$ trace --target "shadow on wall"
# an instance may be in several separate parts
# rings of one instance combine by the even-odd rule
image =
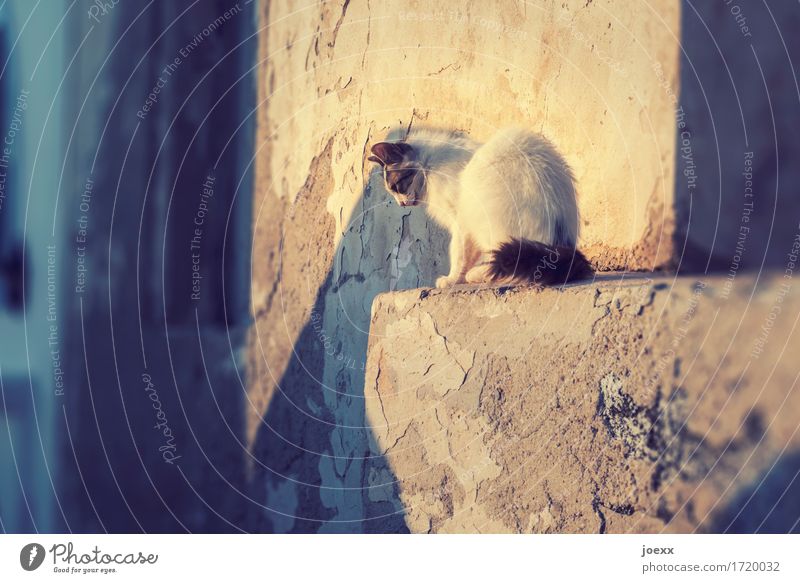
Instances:
[[[793,69],[800,60],[800,39],[794,32],[800,25],[800,14],[795,3],[701,2],[682,0],[680,83],[677,117],[677,146],[675,192],[677,227],[674,241],[682,270],[693,272],[713,271],[736,274],[740,269],[785,268],[786,256],[799,229],[800,201],[794,192],[800,183],[800,166],[786,162],[800,157],[800,134],[795,130],[800,124],[800,93]]]
[[[430,222],[422,229],[423,214],[393,206],[374,171],[336,248],[331,249],[335,228],[326,205],[330,195],[311,181],[298,195],[293,208],[275,216],[285,216],[275,297],[285,302],[283,288],[303,286],[286,278],[307,278],[309,296],[302,327],[292,338],[293,347],[257,429],[252,448],[256,463],[249,480],[254,500],[264,500],[268,509],[250,529],[285,532],[356,531],[392,532],[405,529],[397,483],[365,420],[364,375],[372,299],[382,291],[430,286],[437,274],[446,273],[445,236]],[[800,184],[800,167],[778,162],[800,157],[798,90],[791,73],[792,55],[800,56],[800,40],[788,32],[800,25],[796,6],[739,3],[749,30],[728,3],[699,3],[683,0],[681,30],[681,94],[677,96],[676,243],[682,270],[727,272],[731,269],[782,268],[796,232],[800,202],[784,190],[779,197],[778,186]],[[325,265],[317,278],[299,272],[303,260],[309,265]],[[315,207],[300,221],[291,218],[310,198]],[[260,344],[283,330],[261,329]],[[270,316],[273,327],[286,325],[278,313]],[[300,255],[324,255],[326,263],[319,258],[297,260]],[[749,228],[743,242],[741,226]],[[288,301],[301,301],[296,292]]]
[[[749,486],[736,494],[728,505],[715,516],[709,528],[711,533],[730,533],[745,534],[752,533],[795,534],[800,533],[800,450],[780,457],[768,471]]]
[[[376,295],[386,291],[431,286],[438,274],[446,272],[446,235],[423,215],[398,207],[384,189],[381,174],[373,169],[356,203],[349,223],[333,254],[327,273],[314,294],[308,319],[293,344],[291,357],[276,387],[256,433],[252,450],[257,461],[250,477],[253,499],[264,499],[267,510],[249,529],[273,532],[405,532],[404,510],[399,499],[397,480],[379,448],[365,418],[364,383],[372,304]],[[284,224],[281,239],[279,302],[285,302],[283,287],[291,269],[297,268],[290,256],[318,252],[310,235],[293,233],[288,229],[320,224],[320,215],[329,219],[326,203],[329,193],[308,183],[285,216],[306,215],[302,219]],[[335,227],[331,223],[329,231],[317,234],[322,249],[330,245]],[[405,135],[398,130],[387,137],[395,140]],[[308,203],[315,205],[313,211],[300,208]],[[261,336],[279,332],[268,328]],[[265,355],[257,349],[258,359]],[[258,344],[270,339],[258,338]]]

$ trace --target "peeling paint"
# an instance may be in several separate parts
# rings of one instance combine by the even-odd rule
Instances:
[[[398,480],[407,523],[412,532],[665,532],[713,531],[726,500],[771,464],[792,434],[794,447],[800,447],[791,413],[774,417],[776,425],[768,429],[760,414],[751,410],[757,394],[758,408],[799,407],[800,393],[792,394],[790,407],[781,384],[768,382],[776,362],[719,367],[720,358],[737,359],[749,353],[748,333],[725,351],[741,320],[742,330],[757,328],[768,305],[744,309],[750,298],[733,294],[725,301],[714,294],[723,281],[712,277],[707,285],[709,309],[696,311],[691,325],[699,328],[672,343],[695,296],[692,278],[665,281],[655,278],[636,283],[619,280],[558,290],[516,288],[503,295],[466,288],[446,293],[409,291],[381,295],[376,299],[370,349],[381,355],[381,369],[367,368],[366,377],[379,393],[382,409],[367,404],[367,417],[393,428],[383,437],[386,456]],[[604,312],[601,337],[574,335],[570,318],[592,321],[599,309]],[[538,335],[541,323],[563,302],[575,308],[561,312],[561,334]],[[778,332],[777,345],[800,346],[800,337],[787,321]],[[776,368],[789,378],[796,367],[786,359]],[[517,316],[508,320],[498,317],[500,302]],[[455,352],[466,357],[470,370],[462,384],[464,362],[454,358]],[[800,294],[794,294],[787,309],[800,309]],[[407,397],[410,388],[420,384],[426,388]],[[655,367],[666,355],[671,366]]]

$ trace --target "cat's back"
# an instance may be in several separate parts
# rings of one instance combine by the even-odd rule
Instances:
[[[473,164],[483,166],[482,171],[491,169],[502,172],[527,172],[540,170],[544,171],[553,170],[562,172],[571,178],[572,173],[562,156],[551,142],[541,134],[522,127],[508,127],[497,132],[474,153]]]
[[[459,132],[427,128],[415,128],[410,132],[405,141],[415,149],[421,162],[427,166],[441,170],[445,166],[463,167],[472,157],[478,147],[477,143],[467,136]]]
[[[477,150],[461,176],[461,188],[470,222],[476,225],[473,232],[486,232],[491,234],[484,247],[495,248],[497,244],[514,237],[543,242],[547,244],[575,245],[579,232],[577,199],[573,175],[565,160],[550,141],[540,134],[524,128],[510,127],[498,132]]]

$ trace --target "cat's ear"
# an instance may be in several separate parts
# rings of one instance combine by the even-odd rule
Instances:
[[[413,152],[413,148],[405,142],[381,142],[373,145],[371,148],[372,155],[368,157],[369,161],[375,162],[383,166],[398,163],[408,159]]]

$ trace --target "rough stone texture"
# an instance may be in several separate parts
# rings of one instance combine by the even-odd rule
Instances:
[[[679,4],[661,0],[634,11],[622,0],[593,3],[577,0],[531,4],[508,1],[500,3],[449,2],[439,7],[399,1],[372,3],[363,0],[297,6],[293,3],[270,3],[266,9],[262,56],[268,58],[262,73],[263,96],[269,98],[262,119],[262,146],[271,154],[263,169],[258,204],[269,204],[264,194],[292,203],[307,180],[309,164],[333,138],[332,192],[325,206],[337,223],[336,243],[352,221],[361,222],[359,205],[370,166],[363,163],[366,143],[415,124],[462,129],[483,140],[507,124],[521,124],[542,131],[555,141],[575,170],[580,189],[584,245],[601,266],[653,268],[671,256],[673,169],[675,153],[674,101],[678,91]],[[255,289],[254,299],[260,307],[266,292]]]
[[[262,2],[256,184],[253,228],[252,309],[255,319],[250,342],[247,434],[253,456],[250,496],[268,508],[253,528],[278,531],[403,530],[402,511],[386,461],[370,453],[371,430],[364,419],[364,370],[372,299],[382,291],[425,286],[447,270],[446,236],[420,213],[393,205],[366,159],[369,143],[387,136],[398,137],[410,124],[461,129],[482,140],[508,124],[522,124],[544,132],[556,142],[574,168],[580,189],[584,247],[600,268],[650,268],[668,263],[672,256],[675,129],[672,98],[677,90],[679,5],[668,0],[658,0],[634,11],[622,0],[607,2],[479,3],[459,0],[435,7],[415,2],[350,0],[307,4]]]
[[[414,532],[582,532],[797,531],[799,517],[797,473],[800,469],[798,365],[800,296],[789,273],[756,281],[742,276],[731,290],[723,278],[606,278],[561,289],[506,288],[404,291],[380,295],[374,301],[365,388],[367,416],[375,436],[373,454],[385,456],[398,481],[407,526]]]

